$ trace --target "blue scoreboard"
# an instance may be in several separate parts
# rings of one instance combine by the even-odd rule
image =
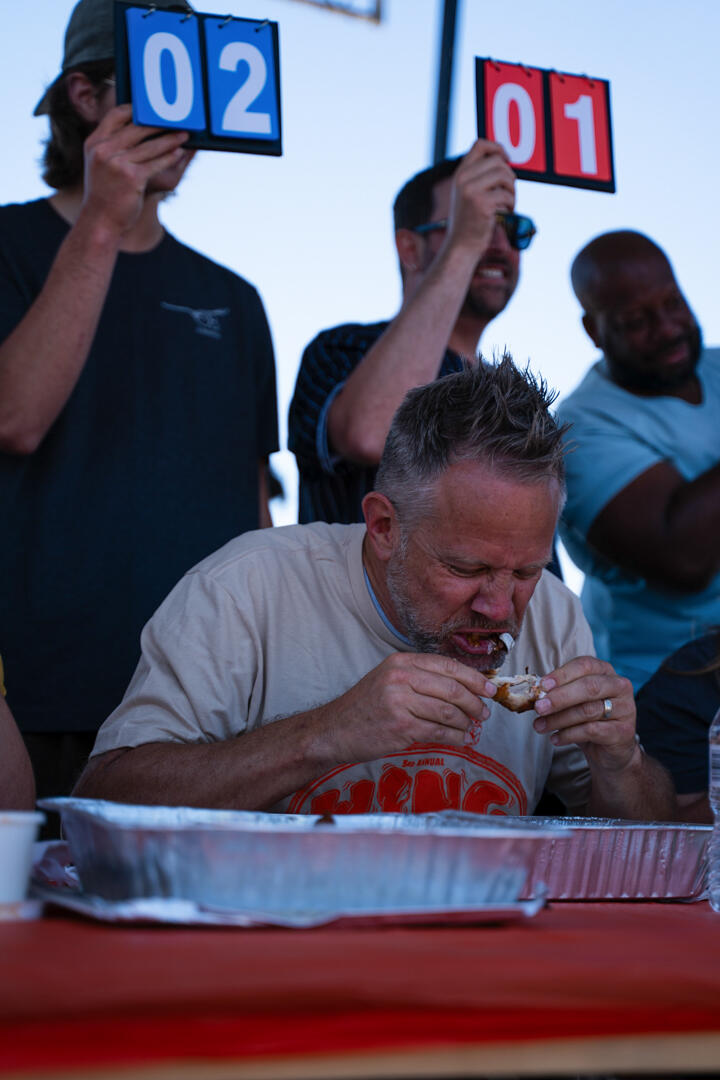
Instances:
[[[181,129],[190,132],[189,147],[278,155],[282,154],[278,28],[275,22],[195,12],[176,12],[121,0],[116,0],[115,15],[117,103],[132,102],[134,122],[142,125]]]

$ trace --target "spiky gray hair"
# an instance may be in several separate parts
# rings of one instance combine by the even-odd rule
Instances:
[[[540,376],[518,368],[508,352],[492,363],[483,360],[456,373],[410,391],[395,414],[376,476],[375,489],[390,499],[405,527],[427,513],[431,507],[435,480],[451,465],[468,461],[482,463],[498,475],[524,483],[556,481],[564,499],[565,483],[563,435],[568,425],[559,426],[549,408],[557,396]]]

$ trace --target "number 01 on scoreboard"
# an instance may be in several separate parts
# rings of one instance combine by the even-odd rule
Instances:
[[[115,0],[115,14],[117,102],[132,101],[134,122],[143,125],[186,130],[191,134],[187,145],[194,147],[280,155],[281,149],[278,25],[269,21],[193,12],[183,13],[122,0]]]
[[[501,62],[486,58],[476,58],[476,83],[478,134],[498,142],[503,146],[518,177],[610,192],[615,190],[610,111],[609,84],[606,80]]]

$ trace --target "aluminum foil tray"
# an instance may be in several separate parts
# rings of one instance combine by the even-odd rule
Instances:
[[[59,812],[84,893],[110,902],[152,897],[191,901],[209,908],[286,915],[292,911],[321,913],[366,912],[469,910],[484,905],[515,905],[531,873],[539,846],[554,838],[559,846],[568,836],[555,826],[504,825],[510,819],[467,817],[456,821],[452,815],[339,815],[326,825],[317,816],[140,806],[70,798],[41,799],[43,808]]]
[[[150,923],[201,926],[228,926],[246,928],[269,926],[297,929],[306,929],[333,924],[338,926],[429,925],[475,926],[520,921],[534,917],[546,902],[541,898],[516,903],[479,905],[471,909],[433,908],[349,911],[306,911],[291,909],[273,912],[214,909],[190,901],[177,899],[143,898],[124,901],[109,901],[81,892],[71,893],[53,889],[34,887],[35,904],[51,904],[100,921],[118,923]]]
[[[565,831],[570,838],[569,843],[557,843],[557,836],[547,838],[537,853],[532,872],[521,895],[524,899],[536,895],[540,886],[546,887],[548,900],[619,900],[702,899],[705,891],[706,849],[712,827],[677,823],[642,823],[622,820],[566,817],[562,818],[529,818],[526,824],[544,832],[548,826]]]

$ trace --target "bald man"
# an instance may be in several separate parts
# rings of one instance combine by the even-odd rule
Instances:
[[[680,289],[667,256],[650,238],[630,230],[599,235],[580,251],[572,266],[572,285],[583,310],[583,326],[603,355],[558,410],[561,421],[573,423],[566,439],[573,452],[567,456],[568,499],[560,532],[573,559],[587,575],[582,598],[599,653],[639,688],[669,654],[720,620],[720,349],[703,349],[700,328]]]

